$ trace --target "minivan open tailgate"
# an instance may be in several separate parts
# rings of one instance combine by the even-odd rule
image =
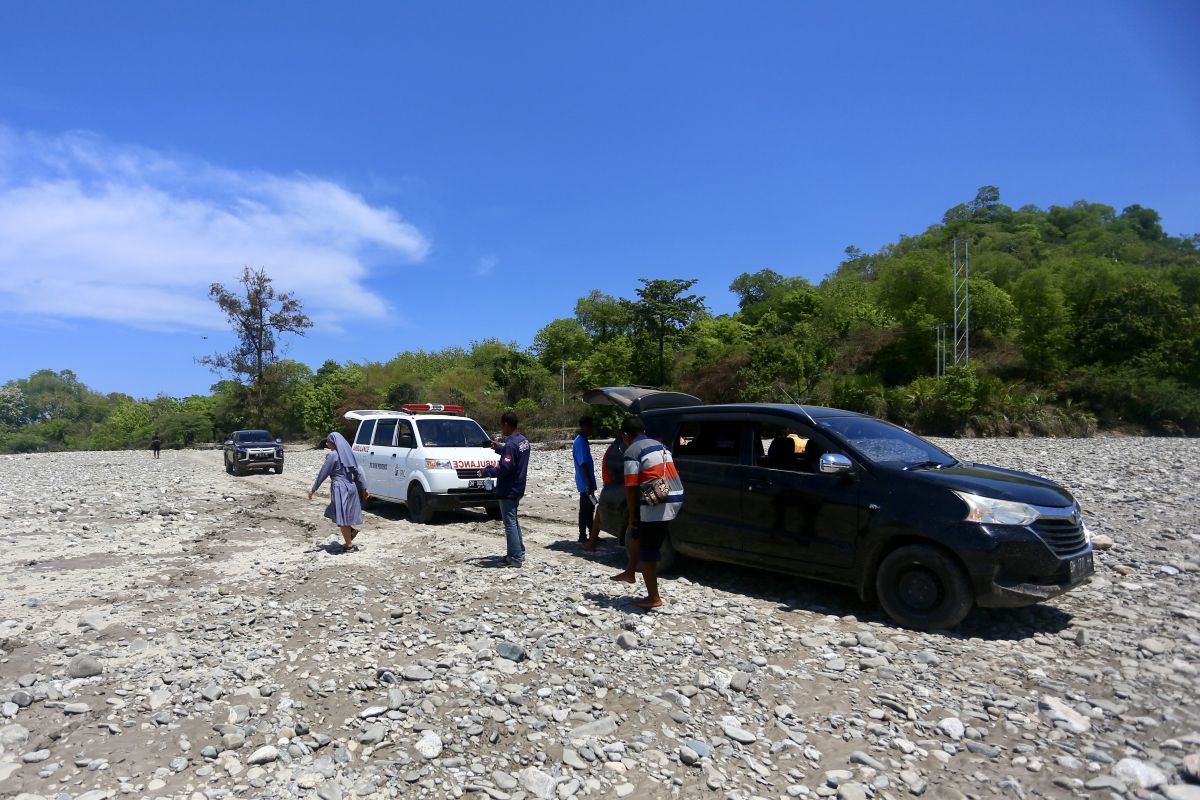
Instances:
[[[672,408],[702,405],[703,401],[696,397],[682,392],[666,391],[647,386],[630,385],[619,387],[598,387],[585,391],[582,396],[583,401],[592,405],[613,405],[633,414],[639,414],[643,411],[661,408]]]

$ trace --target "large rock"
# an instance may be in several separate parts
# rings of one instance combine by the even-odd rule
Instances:
[[[961,740],[965,732],[965,725],[961,720],[955,717],[948,717],[939,721],[937,725],[937,729],[946,736],[956,741]]]
[[[78,654],[72,658],[68,664],[67,670],[70,677],[78,679],[96,676],[102,674],[103,668],[99,660],[90,655],[84,654]]]
[[[611,716],[606,716],[591,722],[585,723],[573,729],[570,734],[570,739],[582,739],[608,736],[616,732],[617,728],[617,721],[615,717]]]
[[[1044,694],[1038,704],[1039,714],[1049,721],[1051,725],[1064,728],[1076,733],[1084,733],[1091,729],[1091,720],[1058,698]]]
[[[1132,758],[1124,758],[1117,762],[1113,769],[1113,774],[1128,784],[1145,789],[1155,788],[1167,782],[1167,777],[1163,772],[1153,765],[1141,760]]]
[[[557,781],[553,776],[533,766],[523,769],[518,775],[520,785],[533,796],[542,800],[548,800],[554,796]]]
[[[247,760],[247,763],[253,765],[259,765],[273,762],[277,760],[279,756],[279,752],[276,747],[268,745],[259,748],[252,753]]]
[[[426,730],[420,736],[414,746],[416,750],[424,759],[429,760],[435,759],[441,754],[443,747],[443,742],[439,735],[431,730]]]

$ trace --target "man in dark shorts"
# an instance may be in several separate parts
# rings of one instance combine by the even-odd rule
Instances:
[[[624,481],[629,512],[626,544],[628,555],[627,568],[610,579],[635,584],[637,571],[641,571],[647,588],[647,596],[634,602],[638,608],[649,609],[664,605],[658,590],[657,567],[661,547],[668,534],[668,523],[678,515],[683,501],[683,486],[675,467],[670,451],[662,443],[646,436],[644,425],[639,417],[629,416],[622,423],[621,430],[626,445],[624,455]]]
[[[154,460],[160,458],[161,442],[161,438],[159,433],[155,432],[151,441],[151,448]]]

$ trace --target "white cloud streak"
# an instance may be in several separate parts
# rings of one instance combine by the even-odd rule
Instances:
[[[0,312],[54,319],[99,319],[153,330],[216,329],[225,324],[206,294],[210,283],[234,281],[244,264],[265,268],[279,289],[296,292],[316,319],[334,324],[351,316],[379,317],[388,312],[387,301],[367,288],[368,267],[419,262],[430,249],[426,237],[391,208],[371,205],[361,196],[325,179],[225,169],[202,161],[109,142],[93,135],[77,133],[54,136],[20,133],[0,125]]]

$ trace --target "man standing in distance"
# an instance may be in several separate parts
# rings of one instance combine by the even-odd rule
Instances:
[[[505,565],[512,567],[522,567],[525,553],[517,514],[519,503],[525,492],[530,445],[527,439],[517,431],[519,423],[518,417],[511,411],[503,414],[501,418],[501,432],[504,437],[503,444],[493,441],[492,447],[500,456],[498,465],[486,467],[484,474],[497,480],[495,489],[499,502],[506,538],[506,551]]]
[[[579,420],[579,429],[573,443],[573,457],[576,488],[579,493],[578,542],[582,544],[588,541],[589,533],[595,510],[595,501],[596,485],[594,465],[589,439],[593,431],[593,417],[584,415]]]
[[[638,608],[649,609],[658,607],[664,604],[658,592],[657,567],[661,547],[668,534],[668,523],[677,516],[683,501],[683,486],[675,467],[670,451],[661,443],[646,436],[643,422],[639,417],[629,416],[622,422],[621,430],[626,446],[624,456],[624,474],[627,504],[629,511],[626,545],[629,554],[626,570],[613,576],[611,580],[635,583],[639,566],[647,588],[647,596],[634,602]]]

